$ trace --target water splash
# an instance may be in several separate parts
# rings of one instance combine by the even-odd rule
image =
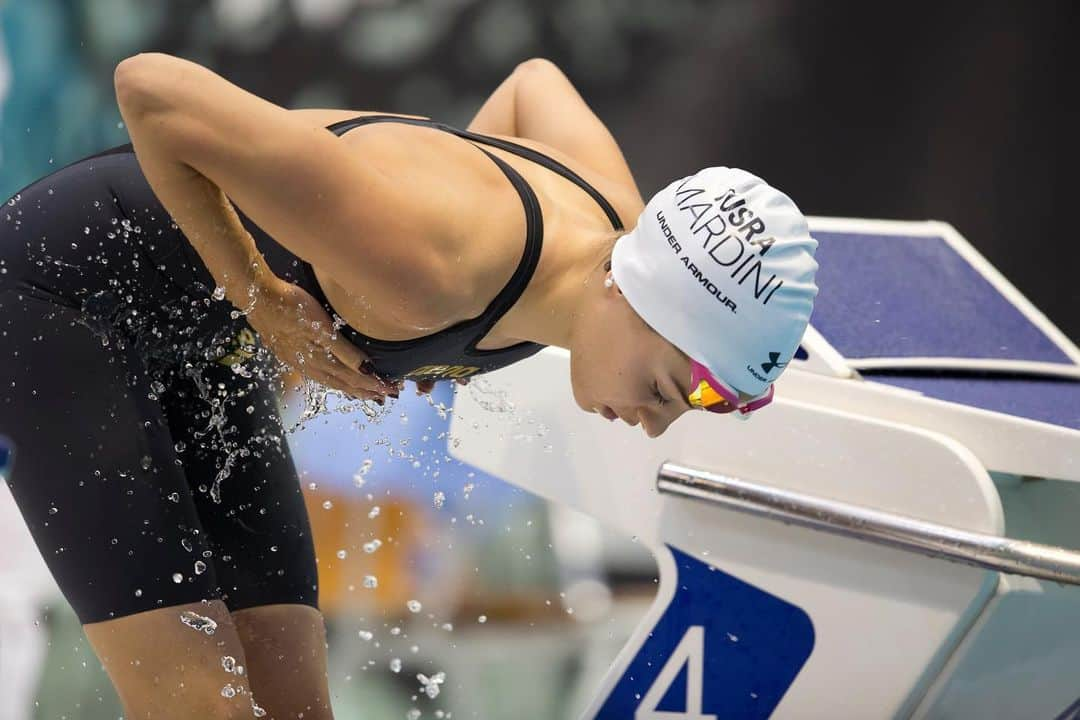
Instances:
[[[217,622],[211,618],[200,615],[190,610],[180,613],[180,619],[182,623],[191,628],[209,635],[214,635],[218,626]]]
[[[421,691],[425,693],[430,699],[436,698],[440,692],[440,685],[444,683],[446,678],[445,672],[440,671],[429,677],[421,673],[417,673],[417,678],[421,685]]]
[[[466,387],[472,399],[484,409],[491,412],[512,413],[516,408],[507,391],[497,387],[484,377],[478,377],[471,380]]]

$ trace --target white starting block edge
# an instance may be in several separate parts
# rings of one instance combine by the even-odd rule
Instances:
[[[828,407],[858,415],[886,420],[939,433],[952,438],[974,454],[985,468],[998,472],[1080,482],[1080,431],[932,398],[914,391],[861,379],[830,377],[790,367],[775,384],[776,398]]]

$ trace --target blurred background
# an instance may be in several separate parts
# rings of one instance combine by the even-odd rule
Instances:
[[[1071,339],[1080,342],[1080,249],[1063,212],[1074,202],[1080,104],[1075,88],[1077,5],[1069,2],[945,2],[892,4],[858,2],[630,0],[0,0],[0,195],[7,197],[54,169],[128,139],[113,96],[112,73],[119,60],[141,51],[167,52],[204,64],[236,84],[285,107],[347,108],[421,114],[464,128],[490,92],[523,60],[542,55],[560,66],[619,141],[646,199],[673,178],[711,164],[749,168],[792,196],[806,214],[897,219],[939,219],[951,223]],[[324,609],[330,629],[331,683],[339,717],[403,718],[411,708],[462,718],[562,718],[575,717],[651,599],[656,565],[632,538],[614,536],[583,516],[556,508],[457,463],[444,454],[452,393],[444,383],[429,400],[407,394],[376,421],[355,412],[328,412],[304,423],[290,435],[316,532]],[[107,679],[46,574],[0,482],[0,699],[0,718],[116,719],[121,711]],[[438,698],[423,696],[416,674],[447,673]],[[303,397],[285,397],[286,417],[295,423],[304,409]],[[485,392],[481,382],[460,391]]]

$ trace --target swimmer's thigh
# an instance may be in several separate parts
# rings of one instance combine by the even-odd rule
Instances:
[[[180,455],[199,520],[208,544],[221,595],[231,611],[264,605],[299,604],[318,609],[318,581],[311,529],[301,487],[278,411],[270,368],[256,366],[253,359],[244,366],[256,371],[245,378],[226,365],[208,362],[186,376],[174,378],[163,396],[165,412],[175,440],[184,448]]]
[[[13,439],[17,454],[8,482],[19,510],[58,585],[82,622],[89,641],[111,677],[129,717],[177,718],[251,716],[250,695],[226,698],[220,693],[225,684],[246,685],[222,670],[221,656],[231,655],[243,662],[243,647],[228,611],[218,597],[213,572],[195,573],[195,561],[207,549],[182,469],[175,464],[171,435],[159,407],[151,399],[139,358],[112,345],[107,347],[78,321],[76,312],[10,289],[0,292],[0,373],[6,386],[0,398],[0,430]],[[184,610],[192,610],[219,623],[212,637],[180,621]]]
[[[253,376],[245,378],[223,365],[210,364],[200,370],[201,387],[187,383],[169,390],[167,406],[174,432],[186,442],[185,465],[203,527],[213,551],[216,574],[246,652],[249,682],[261,705],[277,717],[330,718],[325,625],[318,609],[317,574],[313,539],[301,488],[278,411],[271,370],[248,361]]]
[[[213,574],[196,574],[195,563],[206,548],[183,470],[176,464],[170,431],[158,402],[149,398],[151,391],[141,362],[131,349],[107,346],[81,322],[78,311],[25,295],[18,288],[0,290],[0,373],[6,387],[0,398],[0,430],[15,442],[15,461],[8,482],[19,510],[54,578],[84,625],[158,608],[218,597]]]

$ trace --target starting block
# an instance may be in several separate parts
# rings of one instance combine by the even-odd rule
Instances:
[[[724,720],[728,718],[1073,717],[1077,712],[1080,632],[1080,554],[1057,546],[1080,547],[1080,351],[948,224],[810,218],[820,269],[814,314],[795,360],[776,383],[776,401],[745,424],[707,413],[686,413],[659,438],[582,412],[572,400],[567,351],[554,347],[456,390],[449,451],[458,459],[546,498],[583,512],[650,547],[659,566],[657,599],[617,658],[583,717],[609,720]]]

